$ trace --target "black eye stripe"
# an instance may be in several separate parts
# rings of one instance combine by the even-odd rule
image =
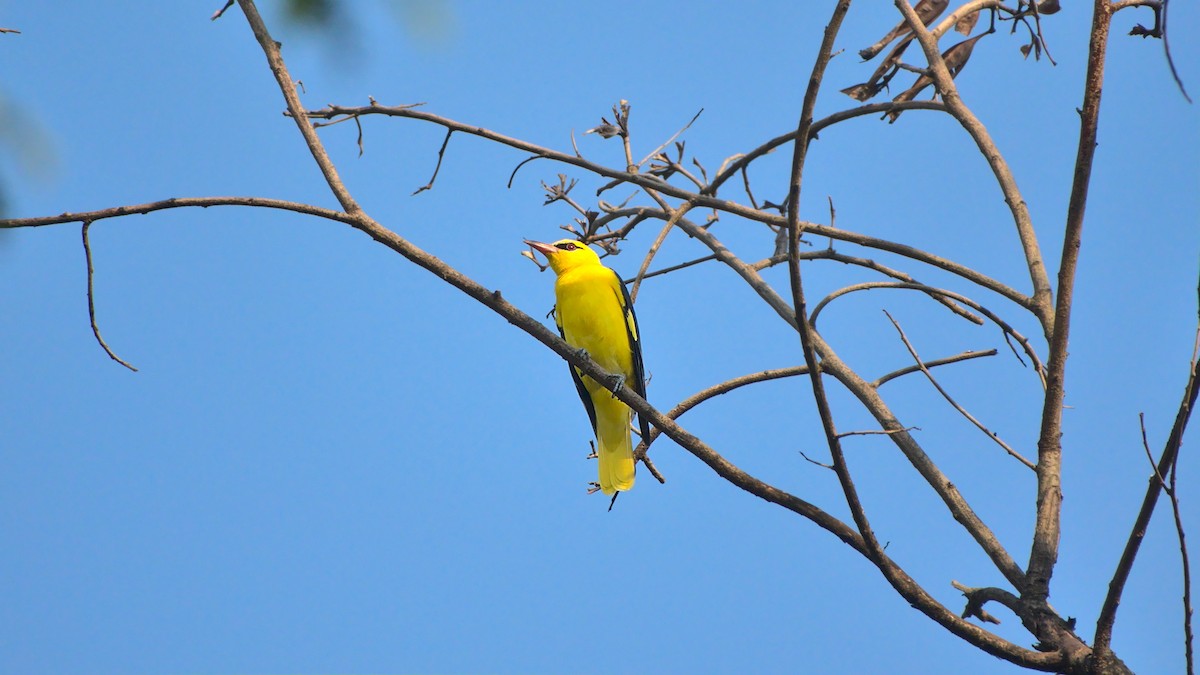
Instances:
[[[568,242],[563,243],[555,244],[555,247],[561,250],[570,251],[574,250],[578,247],[574,243]]]

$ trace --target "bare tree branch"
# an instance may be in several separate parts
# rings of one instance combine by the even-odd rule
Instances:
[[[1043,330],[1048,336],[1052,325],[1054,308],[1051,303],[1051,287],[1029,211],[1009,167],[985,127],[964,104],[958,94],[952,76],[941,55],[936,37],[951,29],[957,21],[970,12],[968,8],[977,4],[981,8],[992,3],[986,1],[969,3],[951,13],[932,33],[926,29],[906,0],[895,0],[896,6],[906,18],[925,54],[929,64],[929,71],[948,111],[970,135],[987,161],[1010,209],[1024,253],[1033,288],[1031,309],[1042,323]]]
[[[881,264],[873,260],[842,254],[831,247],[815,251],[800,253],[802,260],[817,260],[826,259],[873,270],[892,278],[908,283],[923,286],[910,275]],[[982,325],[984,320],[964,309],[944,294],[932,293],[931,297],[961,317],[978,325]],[[782,256],[773,256],[753,264],[754,269],[761,270],[774,265],[786,262],[786,255]]]
[[[914,247],[841,229],[805,222],[802,228],[808,233],[883,251],[911,259],[946,271],[1002,296],[1027,310],[1031,307],[1031,299],[998,281],[986,276],[971,268]],[[604,222],[618,218],[632,216],[643,216],[666,220],[670,217],[667,211],[644,207],[631,207],[614,210],[599,219]],[[852,264],[860,264],[856,258],[822,252],[800,252],[801,257],[828,258]],[[692,238],[703,239],[695,232],[705,229],[683,217],[678,224]],[[901,277],[884,271],[883,266],[863,265],[897,278]],[[749,265],[752,272],[770,266],[766,263]],[[786,220],[774,218],[767,224],[785,226]],[[792,322],[790,310],[787,321]]]
[[[1032,470],[1036,470],[1034,464],[1021,455],[995,433],[991,431],[969,412],[954,400],[936,380],[930,371],[922,363],[919,356],[897,321],[884,309],[885,314],[899,333],[900,338],[922,372],[930,382],[949,404],[988,437],[999,445],[1011,456]]]
[[[338,202],[347,213],[354,213],[361,210],[341,181],[336,169],[323,147],[310,121],[302,114],[303,108],[292,80],[280,53],[280,44],[271,37],[252,0],[238,0],[249,24],[266,57],[269,66],[277,82],[290,112],[312,155]]]
[[[132,371],[137,372],[137,368],[115,354],[107,344],[101,334],[96,317],[94,297],[94,271],[89,236],[89,231],[92,221],[84,220],[82,226],[82,239],[86,262],[88,311],[92,330],[97,341],[111,359]]]
[[[1107,0],[1095,0],[1078,146],[1059,269],[1056,303],[1051,330],[1048,334],[1049,349],[1046,390],[1038,446],[1037,514],[1028,567],[1029,584],[1024,599],[1036,604],[1044,604],[1050,593],[1049,585],[1058,556],[1062,494],[1061,490],[1062,412],[1065,395],[1065,373],[1075,277],[1079,256],[1086,203],[1096,144],[1106,50],[1111,18]],[[1094,649],[1103,657],[1107,647],[1098,634]]]
[[[716,259],[714,255],[707,255],[696,259],[682,263],[646,273],[642,277],[643,281],[658,276],[663,275],[703,263],[711,261]],[[633,279],[622,280],[627,284],[632,283]]]
[[[964,585],[956,581],[952,581],[951,585],[963,593],[967,600],[967,604],[962,613],[962,618],[975,617],[988,623],[1001,624],[1000,620],[982,609],[987,602],[997,602],[1012,610],[1019,615],[1022,610],[1019,599],[1011,593],[1002,589],[990,587],[977,588]]]
[[[428,182],[413,192],[412,195],[418,194],[424,191],[432,189],[440,170],[448,144],[453,133],[453,130],[448,130],[441,146],[438,152],[438,157],[433,174]],[[354,118],[358,121],[358,116]],[[514,175],[516,170],[514,168]]]
[[[877,289],[900,289],[917,290],[932,296],[943,295],[958,301],[978,311],[1000,328],[1006,339],[1010,336],[1018,342],[1034,364],[1035,371],[1045,387],[1045,369],[1028,339],[993,312],[975,301],[963,295],[946,290],[915,283],[877,282],[866,282],[842,288],[830,294],[819,303],[812,316],[817,316],[832,300],[853,292]]]
[[[649,160],[665,148],[689,128],[699,117],[705,109],[701,108],[693,117],[690,121],[664,142],[635,165],[640,168]]]
[[[962,361],[978,358],[994,356],[998,353],[996,349],[981,351],[966,351],[954,356],[931,360],[923,362],[924,368],[928,368],[955,363]],[[899,369],[886,374],[871,382],[871,386],[878,388],[887,382],[902,376],[917,372],[922,372],[923,368],[919,364]]]
[[[1159,496],[1166,486],[1164,478],[1173,471],[1182,445],[1184,434],[1200,393],[1200,327],[1197,333],[1197,346],[1194,350],[1182,399],[1173,425],[1157,464],[1153,468],[1142,504],[1111,581],[1097,621],[1094,648],[1100,658],[1112,657],[1110,645],[1117,611],[1124,588],[1144,537]]]
[[[1181,515],[1177,490],[1178,460],[1171,467],[1169,477],[1160,474],[1150,449],[1146,430],[1144,413],[1139,413],[1139,424],[1143,448],[1153,473],[1170,502],[1180,550],[1183,580],[1184,648],[1188,675],[1193,675],[1194,669],[1191,595],[1191,580],[1189,556],[1186,544],[1186,534]],[[1193,356],[1194,362],[1200,350],[1200,330],[1198,330]]]
[[[8,219],[0,220],[0,229],[37,227],[76,222],[92,222],[104,219],[137,214],[146,214],[166,209],[223,206],[242,206],[267,208],[289,211],[323,218],[352,225],[353,219],[341,212],[303,203],[260,197],[215,196],[211,197],[196,197],[174,198],[141,204],[119,206],[87,212],[69,212],[53,216]]]

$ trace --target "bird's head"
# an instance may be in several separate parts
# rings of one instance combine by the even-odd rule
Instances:
[[[564,239],[553,243],[548,243],[524,240],[526,244],[544,255],[547,259],[551,268],[560,275],[565,271],[581,266],[601,264],[596,251],[579,240]]]

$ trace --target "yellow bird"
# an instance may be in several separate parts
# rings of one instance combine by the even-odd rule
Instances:
[[[645,379],[638,327],[631,300],[625,285],[616,273],[602,264],[596,252],[582,242],[565,239],[552,244],[525,240],[526,244],[545,255],[555,274],[556,323],[564,340],[573,347],[585,350],[600,367],[623,378],[624,383],[645,399]],[[635,469],[630,432],[632,410],[596,381],[571,366],[570,370],[578,392],[588,413],[596,437],[600,488],[606,495],[629,490],[634,485]],[[643,438],[649,438],[649,423],[639,416],[639,425]]]

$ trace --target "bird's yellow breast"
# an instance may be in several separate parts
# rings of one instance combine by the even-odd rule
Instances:
[[[633,376],[632,354],[627,325],[627,318],[621,290],[616,284],[622,283],[612,270],[597,265],[579,267],[562,273],[557,279],[555,287],[558,320],[566,341],[574,347],[585,349],[597,363],[607,371],[629,377]]]

